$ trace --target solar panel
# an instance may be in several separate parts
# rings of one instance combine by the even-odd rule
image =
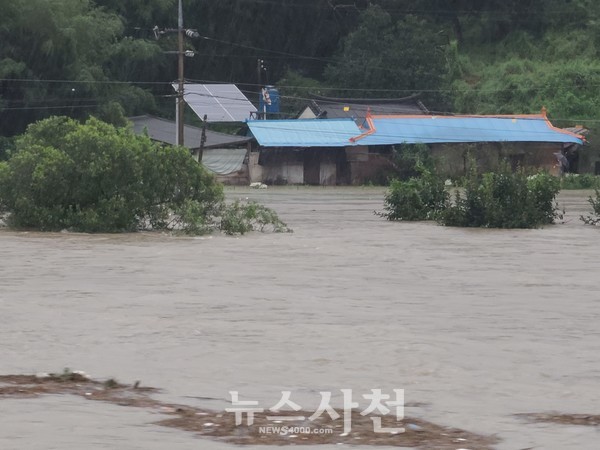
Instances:
[[[207,122],[241,122],[246,121],[249,117],[251,112],[257,112],[256,108],[234,84],[184,84],[184,100],[202,120],[205,114],[207,117]],[[174,89],[178,91],[178,84],[173,84]]]

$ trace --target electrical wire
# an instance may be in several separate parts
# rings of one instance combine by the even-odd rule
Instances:
[[[96,104],[80,105],[75,105],[53,106],[38,106],[16,107],[12,107],[0,108],[0,113],[4,111],[27,110],[36,110],[59,109],[70,109],[95,108],[101,105],[97,102]]]
[[[214,105],[215,102],[207,100],[211,97],[219,100],[225,100],[231,103],[239,102],[247,104],[248,100],[237,97],[231,97],[223,95],[212,95],[193,92],[188,92],[185,96],[203,97],[207,98],[206,102],[199,101],[195,101],[195,105],[208,107]],[[30,110],[84,108],[98,107],[102,103],[94,103],[85,105],[75,105],[53,106],[54,105],[40,106],[7,107],[0,110]],[[401,109],[396,106],[384,105],[379,105],[374,102],[374,107],[379,111],[391,114],[402,114]],[[582,118],[554,118],[553,116],[552,120],[556,121],[590,123],[599,123],[600,119]],[[433,115],[438,116],[470,116],[467,114],[459,114],[449,111],[431,111],[430,109],[429,114],[424,114],[424,116],[429,116]],[[309,103],[315,99],[311,97],[305,97],[286,95],[280,95],[280,98]],[[350,99],[338,100],[333,99],[322,102],[330,104],[341,106],[353,105]],[[175,98],[177,94],[169,95],[155,95],[154,97],[158,99],[163,98]],[[241,90],[241,92],[251,95],[258,95],[258,92]],[[101,99],[86,98],[80,100],[95,101],[100,102]],[[522,120],[528,120],[528,118],[518,117]],[[362,115],[356,118],[365,118]],[[368,107],[368,105],[361,105],[363,107]],[[520,114],[514,114],[516,117]],[[531,120],[539,120],[535,118]]]
[[[132,84],[155,85],[163,85],[169,83],[163,82],[137,81],[127,81],[105,80],[68,80],[46,79],[22,78],[0,78],[0,82],[12,82],[35,83],[42,83],[85,84]]]

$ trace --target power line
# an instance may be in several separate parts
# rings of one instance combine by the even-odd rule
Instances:
[[[233,42],[223,40],[200,35],[198,39],[202,39],[225,44],[242,48],[281,55],[298,59],[302,59],[313,60],[323,62],[331,62],[335,60],[333,58],[319,57],[305,55],[301,55],[288,52],[267,49],[248,45],[235,43]]]
[[[86,108],[97,107],[102,103],[95,103],[84,105],[75,105],[53,106],[51,104],[46,106],[35,106],[11,107],[1,108],[0,111],[13,110],[24,110],[59,109]],[[573,122],[592,123],[600,123],[600,119],[564,118],[557,118],[553,117],[552,120],[557,121]],[[201,97],[211,97],[234,102],[243,100],[234,97],[220,96],[211,96],[207,94],[195,93],[190,93],[185,95],[193,95]],[[298,101],[304,101],[308,103],[315,99],[311,97],[305,97],[280,94],[280,98]],[[425,114],[424,116],[436,115],[443,116],[463,115],[467,116],[470,114],[459,114],[449,111],[430,111],[431,114]],[[392,113],[398,113],[399,109],[388,105],[378,105],[374,102],[375,107],[379,110],[386,111]],[[352,99],[344,99],[348,101],[327,100],[327,104],[335,104],[341,106],[352,104]],[[174,95],[154,95],[155,98],[173,98]],[[100,98],[88,98],[80,100],[96,101],[101,102]],[[240,91],[249,95],[255,95],[256,92],[244,90]],[[205,103],[200,102],[199,104],[211,105],[213,103],[208,101]],[[523,120],[529,120],[526,118],[519,118]],[[58,99],[54,99],[51,101],[58,101]],[[357,118],[363,118],[362,115]],[[513,115],[518,116],[518,114]]]
[[[324,91],[372,92],[413,94],[415,90],[399,89],[381,89],[326,87],[323,86],[315,87],[279,85],[278,89],[293,89],[311,91],[317,90]],[[51,80],[7,78],[0,81],[47,83],[64,83],[68,84],[77,83],[120,84],[136,84],[134,83],[170,86],[171,82],[143,82],[109,81],[101,80],[95,81],[63,80]],[[485,93],[503,92],[512,91],[514,92],[525,91],[541,90],[549,88],[546,86],[535,87],[531,86],[520,88],[476,89],[465,89],[459,90],[450,88],[446,89],[438,89],[420,90],[417,92],[436,93],[462,92]],[[8,107],[2,109],[7,110],[18,110],[37,109],[60,108],[64,109],[71,108],[85,108],[98,106],[98,103],[93,105],[42,106]],[[304,101],[309,102],[315,98],[295,95],[286,95],[280,94],[280,98],[296,101]],[[554,118],[553,120],[588,122],[590,123],[599,122],[600,120],[592,119]],[[69,98],[68,101],[96,101],[100,102],[103,99],[93,98],[79,98],[73,99]],[[211,83],[223,83],[223,82],[211,80],[198,80],[188,79],[188,81]],[[446,111],[434,111],[436,114],[447,115],[453,113]],[[248,86],[252,86],[261,87],[261,85],[250,83],[238,83]],[[249,95],[255,95],[256,92],[245,90],[241,91]],[[233,101],[237,101],[239,99],[216,96],[217,97]],[[43,101],[50,102],[60,101],[59,99],[49,99]],[[157,98],[162,97],[172,97],[171,95],[165,96],[153,95]],[[339,104],[351,103],[351,101],[340,101]],[[600,86],[600,84],[589,84],[586,86]],[[26,100],[16,100],[23,104]],[[8,100],[13,104],[15,100]],[[379,110],[385,108],[378,106]]]
[[[448,93],[456,92],[467,93],[485,93],[504,92],[511,91],[516,92],[548,89],[563,86],[572,86],[572,83],[565,80],[564,84],[549,86],[525,86],[517,88],[496,88],[492,89],[480,88],[454,89],[456,88],[432,89],[390,89],[368,88],[352,88],[336,86],[316,86],[282,85],[276,85],[281,89],[297,89],[329,91],[363,92],[402,93]],[[118,81],[102,81],[57,80],[31,79],[0,78],[0,82],[4,81],[30,83],[54,83],[73,84],[77,83],[94,84],[127,84],[131,85],[140,84],[171,86],[171,82]],[[228,81],[186,78],[186,81],[201,83],[232,84]],[[234,84],[261,87],[261,85],[255,83],[239,82],[234,82]],[[599,87],[600,83],[586,83],[584,87]]]
[[[56,83],[89,84],[143,84],[154,85],[169,84],[164,82],[136,81],[127,81],[105,80],[68,80],[46,79],[24,78],[0,78],[0,82],[17,82],[40,83]]]
[[[18,107],[14,107],[0,108],[0,113],[4,111],[17,110],[37,110],[58,109],[93,108],[100,106],[100,103],[95,104],[81,105],[76,105],[54,106],[36,106]]]

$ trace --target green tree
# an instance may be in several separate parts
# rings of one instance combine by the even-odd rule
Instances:
[[[350,89],[360,87],[365,90],[360,94],[375,96],[400,96],[415,92],[437,90],[444,87],[447,71],[447,64],[444,46],[438,35],[434,26],[415,16],[407,16],[398,21],[394,21],[389,13],[376,6],[368,8],[363,14],[361,22],[357,29],[345,38],[333,64],[328,66],[325,73],[328,80],[332,85]],[[426,97],[439,99],[439,95],[426,95]],[[377,90],[389,90],[383,94]]]
[[[280,79],[278,85],[281,98],[282,108],[282,112],[294,116],[303,110],[307,105],[311,98],[310,94],[320,94],[324,84],[316,80],[302,76],[297,72],[289,70],[282,79]]]
[[[0,162],[0,212],[8,212],[7,225],[18,228],[32,228],[42,230],[68,230],[90,232],[112,232],[146,230],[169,230],[195,234],[202,234],[218,229],[228,234],[244,233],[252,230],[267,231],[290,231],[273,210],[252,202],[235,202],[231,205],[225,205],[222,185],[197,162],[184,147],[160,146],[145,136],[136,135],[128,128],[117,128],[92,117],[84,125],[66,117],[53,117],[28,126],[27,132],[17,139],[16,149],[7,162]]]
[[[123,24],[116,14],[96,8],[91,0],[0,0],[0,43],[0,129],[0,135],[12,135],[21,133],[29,123],[52,114],[61,113],[76,117],[85,117],[99,106],[117,100],[128,114],[149,111],[153,106],[153,97],[138,87],[112,81],[128,81],[152,74],[157,66],[153,62],[160,53],[160,48],[153,43],[123,39]]]
[[[72,229],[76,231],[102,232],[131,231],[142,229],[168,229],[177,228],[197,232],[211,230],[212,222],[222,206],[223,194],[221,185],[199,165],[192,158],[186,149],[178,147],[162,147],[152,142],[148,137],[135,135],[128,129],[119,129],[93,118],[82,125],[66,117],[53,117],[30,126],[26,134],[17,140],[17,150],[0,172],[0,197],[5,208],[10,213],[9,225],[20,228],[34,228],[44,230]]]

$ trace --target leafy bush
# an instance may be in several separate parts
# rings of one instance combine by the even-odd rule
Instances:
[[[445,189],[444,181],[431,172],[425,169],[421,165],[420,169],[421,173],[421,177],[412,177],[406,181],[396,180],[392,181],[390,188],[385,198],[384,212],[380,214],[389,220],[403,220],[407,221],[430,220],[435,219],[438,213],[446,208],[449,196]]]
[[[434,171],[434,163],[430,149],[426,144],[403,144],[398,146],[393,146],[393,160],[397,173],[398,178],[403,179],[408,179],[412,177],[417,177],[421,175],[423,169],[430,171]]]
[[[583,216],[580,217],[583,222],[590,225],[600,225],[600,190],[596,188],[595,193],[595,198],[589,197],[588,201],[592,207],[593,211],[593,215]]]
[[[565,174],[561,179],[561,189],[600,189],[600,176],[589,174]]]
[[[540,173],[529,177],[522,169],[513,173],[507,165],[503,165],[498,172],[479,175],[472,169],[467,177],[464,192],[456,191],[454,202],[448,205],[438,216],[438,220],[441,224],[449,226],[472,227],[510,228],[533,228],[553,223],[556,218],[562,217],[558,210],[554,200],[559,190],[559,179],[546,173]]]
[[[14,150],[14,139],[1,136],[0,137],[0,161],[7,160],[9,157],[12,150]]]
[[[504,164],[498,172],[478,175],[473,164],[463,181],[464,189],[456,191],[454,202],[450,202],[449,195],[445,190],[443,178],[421,167],[421,178],[412,178],[407,181],[393,181],[385,198],[384,212],[379,214],[389,220],[436,220],[441,224],[449,226],[505,228],[533,228],[546,224],[553,223],[555,219],[562,217],[556,206],[555,197],[559,190],[559,179],[544,172],[529,176],[522,170],[513,173],[508,165]]]
[[[227,234],[243,234],[252,230],[263,231],[268,227],[270,231],[279,232],[287,232],[291,231],[284,222],[282,222],[274,211],[253,201],[244,203],[238,200],[224,207],[221,216],[220,229]]]
[[[159,146],[146,136],[137,136],[128,129],[119,129],[93,118],[82,124],[64,117],[54,117],[29,126],[26,134],[17,140],[17,148],[7,163],[0,163],[0,207],[10,213],[6,222],[11,227],[47,230],[68,230],[88,232],[113,232],[143,230],[170,230],[193,234],[201,234],[219,228],[219,215],[229,213],[225,206],[222,185],[191,157],[188,150],[182,147]],[[269,219],[268,210],[256,207],[256,223],[264,227]]]

